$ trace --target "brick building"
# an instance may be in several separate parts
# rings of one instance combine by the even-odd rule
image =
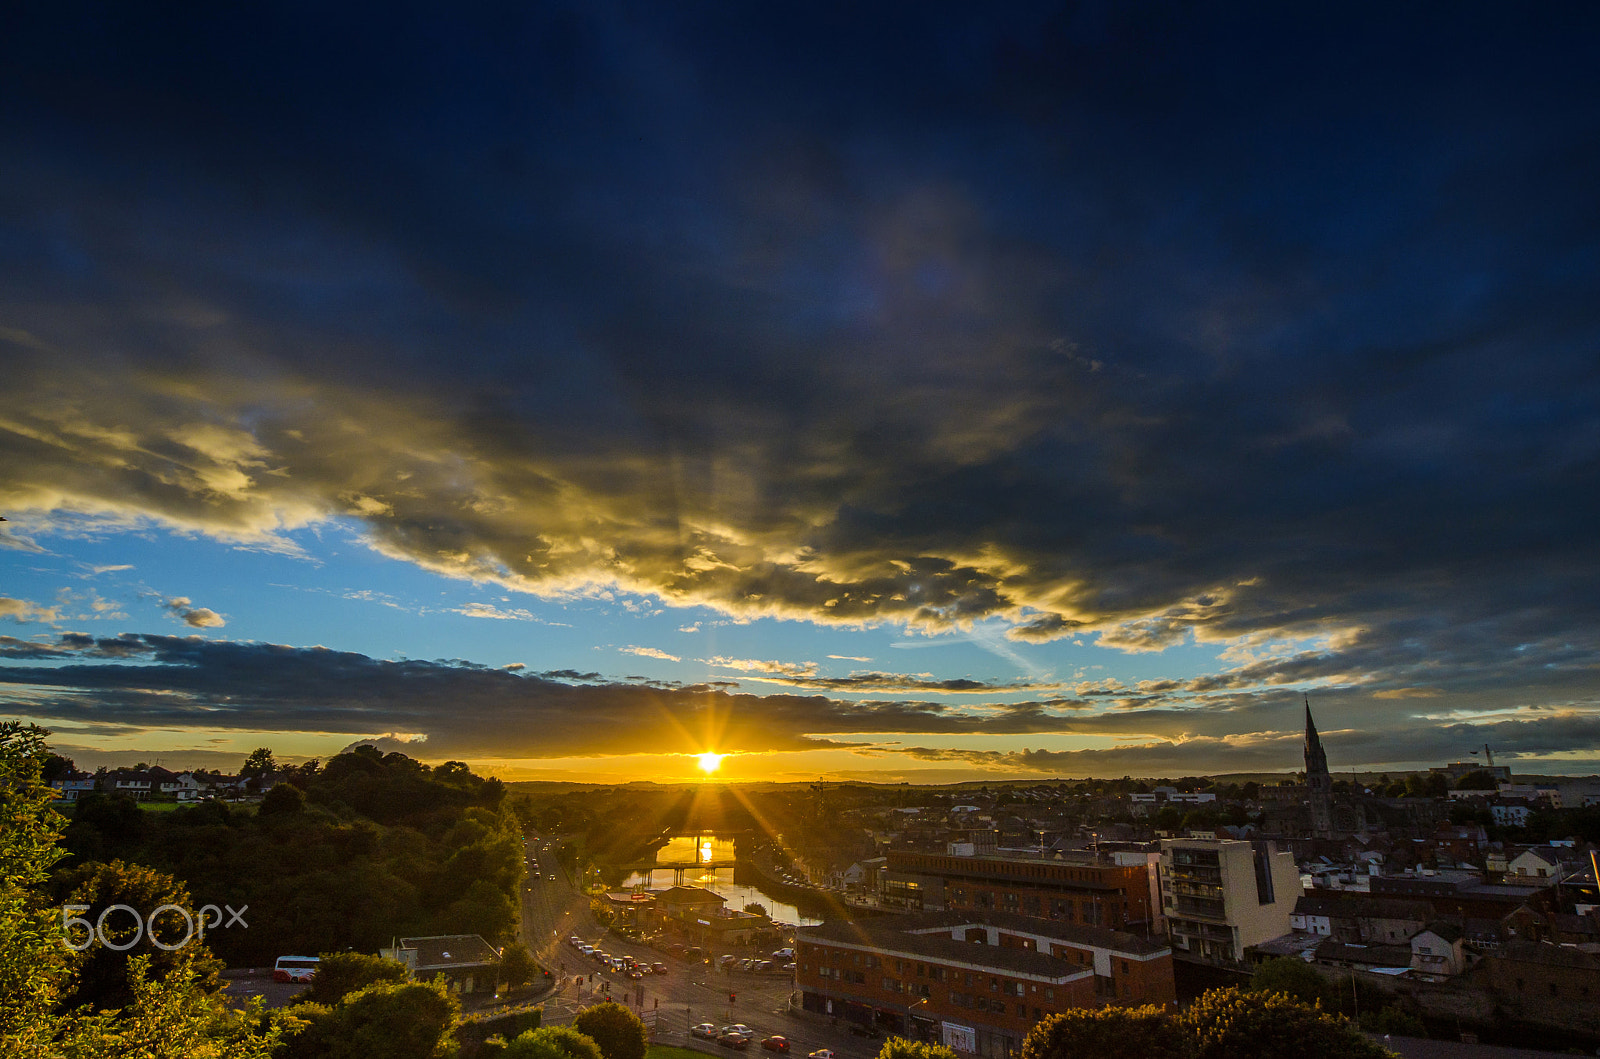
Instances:
[[[914,911],[996,911],[1120,930],[1145,930],[1152,922],[1152,872],[1143,854],[1098,854],[1083,850],[1055,855],[966,855],[890,850],[885,877],[885,896],[891,905]]]
[[[995,912],[965,913],[950,911],[802,928],[797,934],[796,981],[804,1009],[875,1026],[891,1033],[942,1043],[964,1053],[1003,1059],[1017,1051],[1028,1030],[1043,1016],[1073,1008],[1106,1005],[1176,1004],[1170,949],[1165,944],[1107,929]]]

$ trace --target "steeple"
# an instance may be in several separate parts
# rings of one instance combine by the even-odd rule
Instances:
[[[1328,767],[1326,753],[1321,743],[1309,706],[1309,696],[1305,697],[1305,741],[1304,750],[1306,785],[1311,813],[1312,831],[1318,837],[1330,837],[1332,832],[1331,806],[1332,782]]]

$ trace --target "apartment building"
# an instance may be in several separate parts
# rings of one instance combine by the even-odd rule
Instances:
[[[1246,948],[1289,933],[1294,909],[1303,891],[1292,853],[1278,852],[1272,844],[1237,840],[1194,838],[1162,840],[1159,866],[1162,901],[1174,954],[1196,961],[1232,966],[1243,962]]]
[[[994,912],[972,914],[947,912],[891,917],[859,922],[839,921],[797,931],[796,978],[803,1008],[918,1039],[942,1043],[963,1053],[1006,1059],[1018,1050],[1029,1029],[1044,1016],[1074,1008],[1107,1005],[1176,1005],[1170,948],[1163,943],[1107,929]]]
[[[890,850],[888,856],[884,888],[886,904],[911,911],[996,911],[1119,930],[1144,931],[1153,923],[1152,881],[1146,855],[1137,852],[1097,853],[1085,850],[1051,854],[993,853],[985,855]]]

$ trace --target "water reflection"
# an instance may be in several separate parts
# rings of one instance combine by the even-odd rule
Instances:
[[[761,903],[774,920],[785,924],[814,925],[821,923],[820,919],[802,915],[794,905],[769,895],[757,887],[734,883],[734,867],[730,863],[726,866],[706,869],[697,873],[692,868],[683,872],[682,885],[704,886],[725,898],[729,908],[741,910],[749,903]],[[648,873],[635,872],[624,881],[625,889],[642,888],[661,890],[669,888],[679,881],[675,869],[658,867]]]

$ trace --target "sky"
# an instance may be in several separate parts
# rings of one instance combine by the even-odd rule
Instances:
[[[1600,772],[1600,14],[1593,6],[1059,4],[820,4],[136,5],[64,1],[10,13],[0,55],[0,715],[39,722],[78,763],[234,768],[257,745],[299,761],[365,741],[514,778],[681,780],[709,750],[730,779],[867,778],[893,782],[1278,771],[1301,767],[1304,702],[1311,701],[1333,770],[1426,768],[1488,746],[1519,773]]]

